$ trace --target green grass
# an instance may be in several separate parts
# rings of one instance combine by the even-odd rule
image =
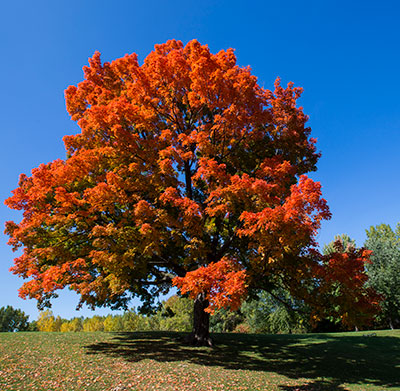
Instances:
[[[279,391],[350,390],[400,390],[400,331],[378,331],[376,336],[363,336],[366,332],[358,332],[331,334],[275,335],[216,334],[214,336],[215,348],[196,348],[185,346],[181,341],[182,334],[157,332],[125,333],[0,333],[0,390],[100,390],[180,390],[275,390]]]

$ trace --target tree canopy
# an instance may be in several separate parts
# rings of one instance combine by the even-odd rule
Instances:
[[[68,158],[40,165],[30,176],[21,175],[18,187],[5,202],[9,207],[23,211],[22,222],[6,222],[6,232],[14,249],[23,248],[23,254],[15,259],[13,273],[28,279],[20,290],[20,296],[36,298],[41,306],[47,306],[57,290],[68,286],[80,294],[80,302],[93,306],[125,307],[133,296],[138,296],[148,309],[158,294],[167,292],[172,283],[202,302],[200,311],[224,307],[237,308],[247,292],[255,289],[272,290],[282,285],[295,296],[312,297],[302,282],[327,279],[315,254],[315,236],[322,220],[331,218],[328,206],[321,194],[321,185],[304,174],[315,170],[319,156],[302,108],[296,104],[303,90],[289,83],[285,89],[277,78],[274,91],[260,87],[250,68],[237,66],[233,49],[223,50],[215,54],[195,40],[185,46],[179,41],[173,40],[155,47],[140,66],[135,53],[103,64],[97,51],[84,69],[84,80],[77,85],[68,87],[65,93],[67,110],[80,129],[78,134],[63,137]]]

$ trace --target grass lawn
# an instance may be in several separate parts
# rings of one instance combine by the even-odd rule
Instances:
[[[215,348],[194,348],[183,345],[180,340],[183,334],[162,332],[114,333],[0,333],[0,390],[100,390],[162,390],[275,390],[279,391],[332,390],[400,390],[400,331],[378,331],[376,336],[363,336],[366,332],[339,333],[335,334],[269,335],[214,334]]]

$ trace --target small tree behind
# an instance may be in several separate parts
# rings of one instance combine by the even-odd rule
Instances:
[[[193,327],[193,303],[190,299],[173,295],[169,299],[162,303],[160,325],[160,330],[173,331],[177,331],[184,332],[191,331]]]
[[[334,241],[323,247],[323,254],[320,258],[320,263],[316,266],[319,271],[321,279],[316,281],[318,287],[315,298],[322,305],[331,307],[321,318],[318,314],[312,324],[315,331],[337,331],[354,327],[357,329],[362,326],[372,325],[373,315],[379,311],[381,298],[377,292],[368,283],[368,276],[366,272],[366,267],[371,264],[371,251],[365,248],[357,248],[354,241],[347,234],[336,235]]]
[[[29,321],[28,323],[29,316],[25,315],[25,313],[19,309],[14,309],[12,306],[0,307],[0,332],[8,332],[23,331],[28,330],[29,326]]]
[[[56,323],[56,319],[53,314],[53,312],[49,310],[45,310],[45,311],[40,312],[37,322],[37,326],[39,330],[39,331],[46,332],[51,332],[60,331],[61,326],[60,324],[60,328],[56,327],[58,326],[60,322]]]
[[[273,296],[269,293],[261,291],[255,299],[246,301],[242,306],[241,310],[251,331],[257,333],[296,333],[308,331],[308,325],[310,317],[309,310],[305,305],[303,301],[292,298],[288,291],[280,290],[273,291]]]
[[[347,234],[342,234],[340,235],[335,235],[334,239],[333,241],[329,243],[324,245],[322,253],[327,256],[336,252],[344,253],[356,248],[356,244],[355,240],[351,239]]]

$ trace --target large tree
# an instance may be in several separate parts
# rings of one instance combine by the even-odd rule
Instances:
[[[146,310],[158,294],[167,292],[172,282],[195,299],[193,343],[208,344],[209,312],[218,307],[237,308],[248,291],[263,289],[270,291],[282,285],[294,295],[316,297],[304,289],[304,281],[315,280],[321,261],[308,250],[316,244],[314,238],[322,220],[331,217],[326,202],[321,196],[320,184],[303,175],[315,169],[319,157],[303,110],[295,104],[302,91],[291,83],[284,89],[277,79],[274,92],[260,87],[248,67],[238,67],[233,49],[214,54],[194,40],[185,45],[174,40],[155,47],[140,66],[135,53],[102,65],[97,51],[84,69],[84,81],[67,89],[65,94],[68,113],[81,129],[80,133],[63,138],[68,158],[41,165],[29,176],[21,175],[19,186],[5,202],[10,208],[24,210],[20,224],[7,221],[6,230],[15,249],[23,246],[23,254],[15,259],[14,273],[29,279],[20,290],[20,296],[36,298],[41,306],[47,306],[57,290],[68,286],[80,294],[80,302],[93,306],[125,307],[132,296],[139,296]]]

